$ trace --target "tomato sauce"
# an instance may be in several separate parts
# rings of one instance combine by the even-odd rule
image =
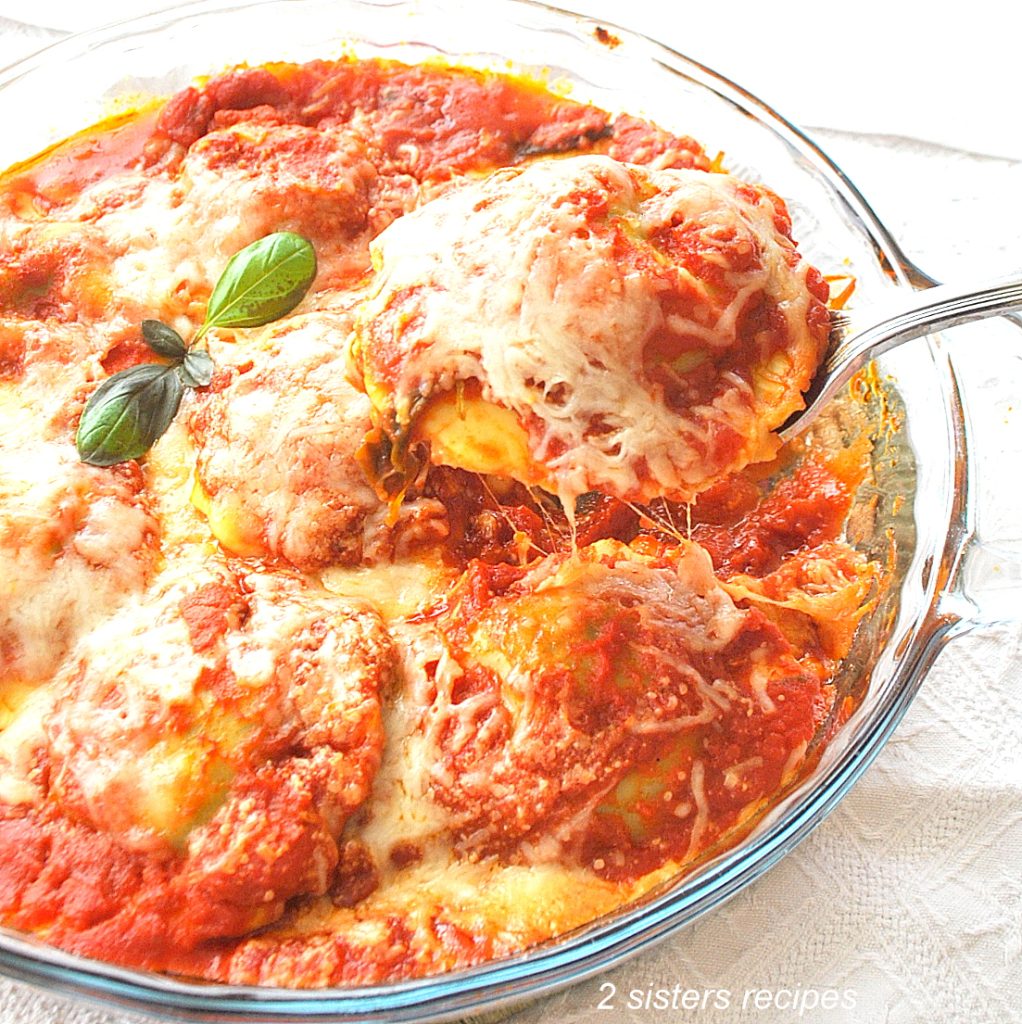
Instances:
[[[0,179],[0,200],[8,210],[23,217],[45,214],[56,208],[73,203],[85,189],[119,173],[137,168],[142,161],[143,151],[156,125],[158,108],[154,106],[115,116],[49,148],[31,159],[7,170]]]
[[[790,472],[772,484],[754,481],[746,472],[700,495],[692,508],[692,538],[709,552],[719,575],[726,577],[740,572],[762,577],[777,568],[784,556],[840,537],[856,491],[866,471],[865,453],[861,447],[841,457],[807,456]],[[756,468],[757,475],[763,472],[762,466]]]
[[[211,130],[243,119],[266,123],[292,123],[323,128],[351,124],[367,127],[371,146],[405,170],[421,178],[444,179],[456,174],[506,165],[541,153],[606,151],[620,159],[661,157],[666,165],[707,168],[709,164],[700,146],[690,138],[674,136],[635,118],[612,119],[599,109],[555,96],[538,83],[489,73],[447,69],[440,65],[411,67],[388,61],[339,61],[236,70],[213,79],[201,88],[185,89],[165,105],[144,150],[148,166],[174,166],[190,145]]]

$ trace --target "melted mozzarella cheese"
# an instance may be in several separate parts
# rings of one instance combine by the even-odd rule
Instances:
[[[197,446],[195,504],[208,518],[210,528],[225,547],[238,555],[281,555],[303,570],[316,570],[336,563],[357,564],[363,557],[363,527],[366,516],[380,506],[354,456],[370,426],[368,400],[346,380],[345,348],[348,322],[343,316],[321,313],[286,318],[256,344],[213,345],[215,359],[234,347],[247,355],[247,369],[235,373],[228,384],[204,398],[191,423]]]
[[[200,292],[211,287],[231,252],[223,253],[219,240],[231,245],[239,228],[234,222],[224,225],[217,205],[186,204],[180,187],[175,181],[140,177],[137,191],[129,201],[119,203],[95,221],[117,254],[110,267],[111,287],[123,301],[129,300],[153,311],[163,311],[175,294]],[[102,203],[103,196],[87,195],[82,203]],[[196,237],[207,237],[214,244],[195,246]],[[114,187],[126,190],[125,182],[117,181]]]
[[[736,607],[716,578],[706,552],[694,545],[682,545],[672,565],[654,564],[618,541],[601,541],[568,556],[553,556],[535,565],[513,591],[477,608],[471,583],[451,592],[432,638],[427,625],[406,646],[423,652],[406,663],[404,699],[414,713],[402,726],[398,777],[402,786],[414,781],[413,807],[433,801],[442,807],[459,849],[481,854],[514,840],[516,857],[533,864],[562,860],[608,811],[604,799],[617,786],[616,812],[626,818],[642,787],[628,776],[629,759],[621,753],[632,739],[675,736],[684,745],[724,715],[739,713],[745,702],[736,686],[706,671],[749,625],[749,612]],[[700,791],[690,798],[705,826],[708,805]],[[405,823],[384,818],[386,835]],[[600,709],[591,719],[578,710],[588,704]],[[611,635],[619,639],[607,648],[598,639]]]
[[[0,735],[0,801],[14,805],[35,803],[42,798],[44,790],[35,770],[37,754],[46,747],[45,723],[58,693],[52,686],[37,686],[12,695],[10,687],[5,687],[5,697],[12,697],[6,721]]]
[[[143,588],[154,566],[156,523],[125,477],[81,464],[72,445],[31,440],[9,444],[0,436],[0,551],[5,565],[0,582],[0,648],[7,654],[0,672],[0,683],[9,678],[40,681],[50,674],[73,642],[90,628],[114,612]]]
[[[217,563],[181,560],[141,602],[91,632],[54,682],[57,704],[45,723],[51,764],[50,797],[127,845],[146,850],[204,841],[191,834],[228,799],[235,775],[280,761],[289,736],[303,758],[315,758],[318,747],[337,748],[340,764],[366,759],[365,770],[331,773],[338,793],[363,787],[375,762],[378,722],[375,693],[389,671],[389,644],[375,615],[350,602],[334,601],[317,588],[299,587],[294,580],[253,573],[240,582]],[[347,728],[360,738],[361,747],[348,750]],[[183,609],[198,598],[197,619],[188,618]],[[195,629],[209,633],[199,643]]]
[[[436,600],[457,578],[457,571],[443,563],[437,554],[426,553],[413,560],[405,559],[368,566],[352,567],[331,567],[320,573],[320,579],[325,589],[339,596],[367,601],[377,608],[386,621],[395,622],[421,612]]]
[[[242,125],[211,132],[190,149],[179,172],[174,176],[122,175],[86,191],[67,215],[72,219],[91,219],[114,253],[107,285],[120,301],[134,301],[152,317],[156,311],[200,319],[202,303],[233,253],[266,234],[280,230],[298,231],[315,242],[320,260],[321,278],[342,278],[362,273],[368,260],[363,233],[375,171],[365,156],[365,145],[352,133],[317,131],[296,126]]]
[[[432,774],[441,757],[432,732],[422,729],[422,715],[430,700],[427,665],[444,657],[444,651],[430,631],[394,622],[392,630],[401,659],[400,685],[384,704],[384,732],[386,737],[383,758],[375,783],[370,815],[359,835],[373,853],[376,863],[385,871],[392,870],[391,854],[398,843],[409,844],[423,854],[449,856],[450,844],[444,832],[450,817],[431,797],[430,788]]]
[[[463,406],[459,416],[420,407],[423,395],[450,391],[461,381],[479,381],[484,399],[511,411],[529,432],[529,467],[512,457],[503,471],[527,482],[549,478],[566,499],[595,488],[632,501],[666,493],[687,498],[733,469],[772,456],[778,444],[769,433],[798,404],[820,349],[807,324],[806,265],[793,260],[793,244],[776,227],[773,201],[726,175],[681,170],[650,172],[595,156],[555,160],[497,172],[482,182],[453,190],[393,224],[373,242],[374,292],[358,313],[355,335],[370,397],[385,427],[401,431],[411,422],[419,436],[437,436],[436,459],[471,469],[493,465],[494,447]],[[758,366],[722,370],[715,398],[681,411],[666,402],[658,385],[644,377],[645,345],[660,331],[694,340],[712,353],[739,345],[739,316],[760,293],[775,306],[787,325],[792,375],[779,387],[780,361]],[[697,235],[700,258],[720,263],[730,302],[705,323],[716,302],[715,286],[696,277],[657,243],[658,233],[680,224]],[[722,428],[735,433],[740,441],[715,449]],[[660,265],[677,274],[670,282],[649,269]],[[756,257],[747,270],[739,265],[750,254]],[[685,302],[667,301],[675,291]]]

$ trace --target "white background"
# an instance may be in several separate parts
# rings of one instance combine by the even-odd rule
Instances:
[[[557,5],[645,32],[742,84],[801,125],[841,127],[848,130],[909,135],[983,153],[1022,158],[1022,50],[1015,6],[1003,0],[971,0],[955,3],[896,0],[792,0],[770,3],[748,0],[563,0]],[[76,30],[173,5],[167,0],[0,0],[0,16],[33,24]]]

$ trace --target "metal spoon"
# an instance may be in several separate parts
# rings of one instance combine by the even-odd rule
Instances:
[[[1022,277],[1015,278],[978,287],[939,285],[917,294],[897,311],[865,329],[850,334],[847,320],[840,314],[834,315],[828,351],[805,395],[806,408],[791,415],[777,432],[785,443],[806,430],[830,400],[845,388],[853,376],[869,362],[902,343],[942,330],[978,320],[1022,310]]]

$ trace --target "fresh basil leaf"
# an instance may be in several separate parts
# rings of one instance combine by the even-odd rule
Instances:
[[[180,372],[183,383],[187,386],[192,388],[208,386],[211,381],[214,368],[214,363],[209,353],[203,350],[192,350],[187,352],[180,367]]]
[[[168,428],[178,410],[184,388],[176,367],[159,364],[143,364],[120,372],[105,381],[90,397],[83,412],[76,436],[76,443],[81,460],[95,466],[107,466],[137,458],[146,453]]]
[[[174,329],[160,321],[152,319],[142,320],[141,331],[142,335],[149,348],[159,355],[180,360],[187,353],[187,347],[183,339]]]
[[[290,312],[302,299],[315,278],[317,267],[315,252],[310,242],[301,236],[290,232],[278,232],[263,237],[238,252],[231,258],[216,285],[208,303],[205,321],[199,333],[200,338],[210,327],[256,327],[272,322]]]

